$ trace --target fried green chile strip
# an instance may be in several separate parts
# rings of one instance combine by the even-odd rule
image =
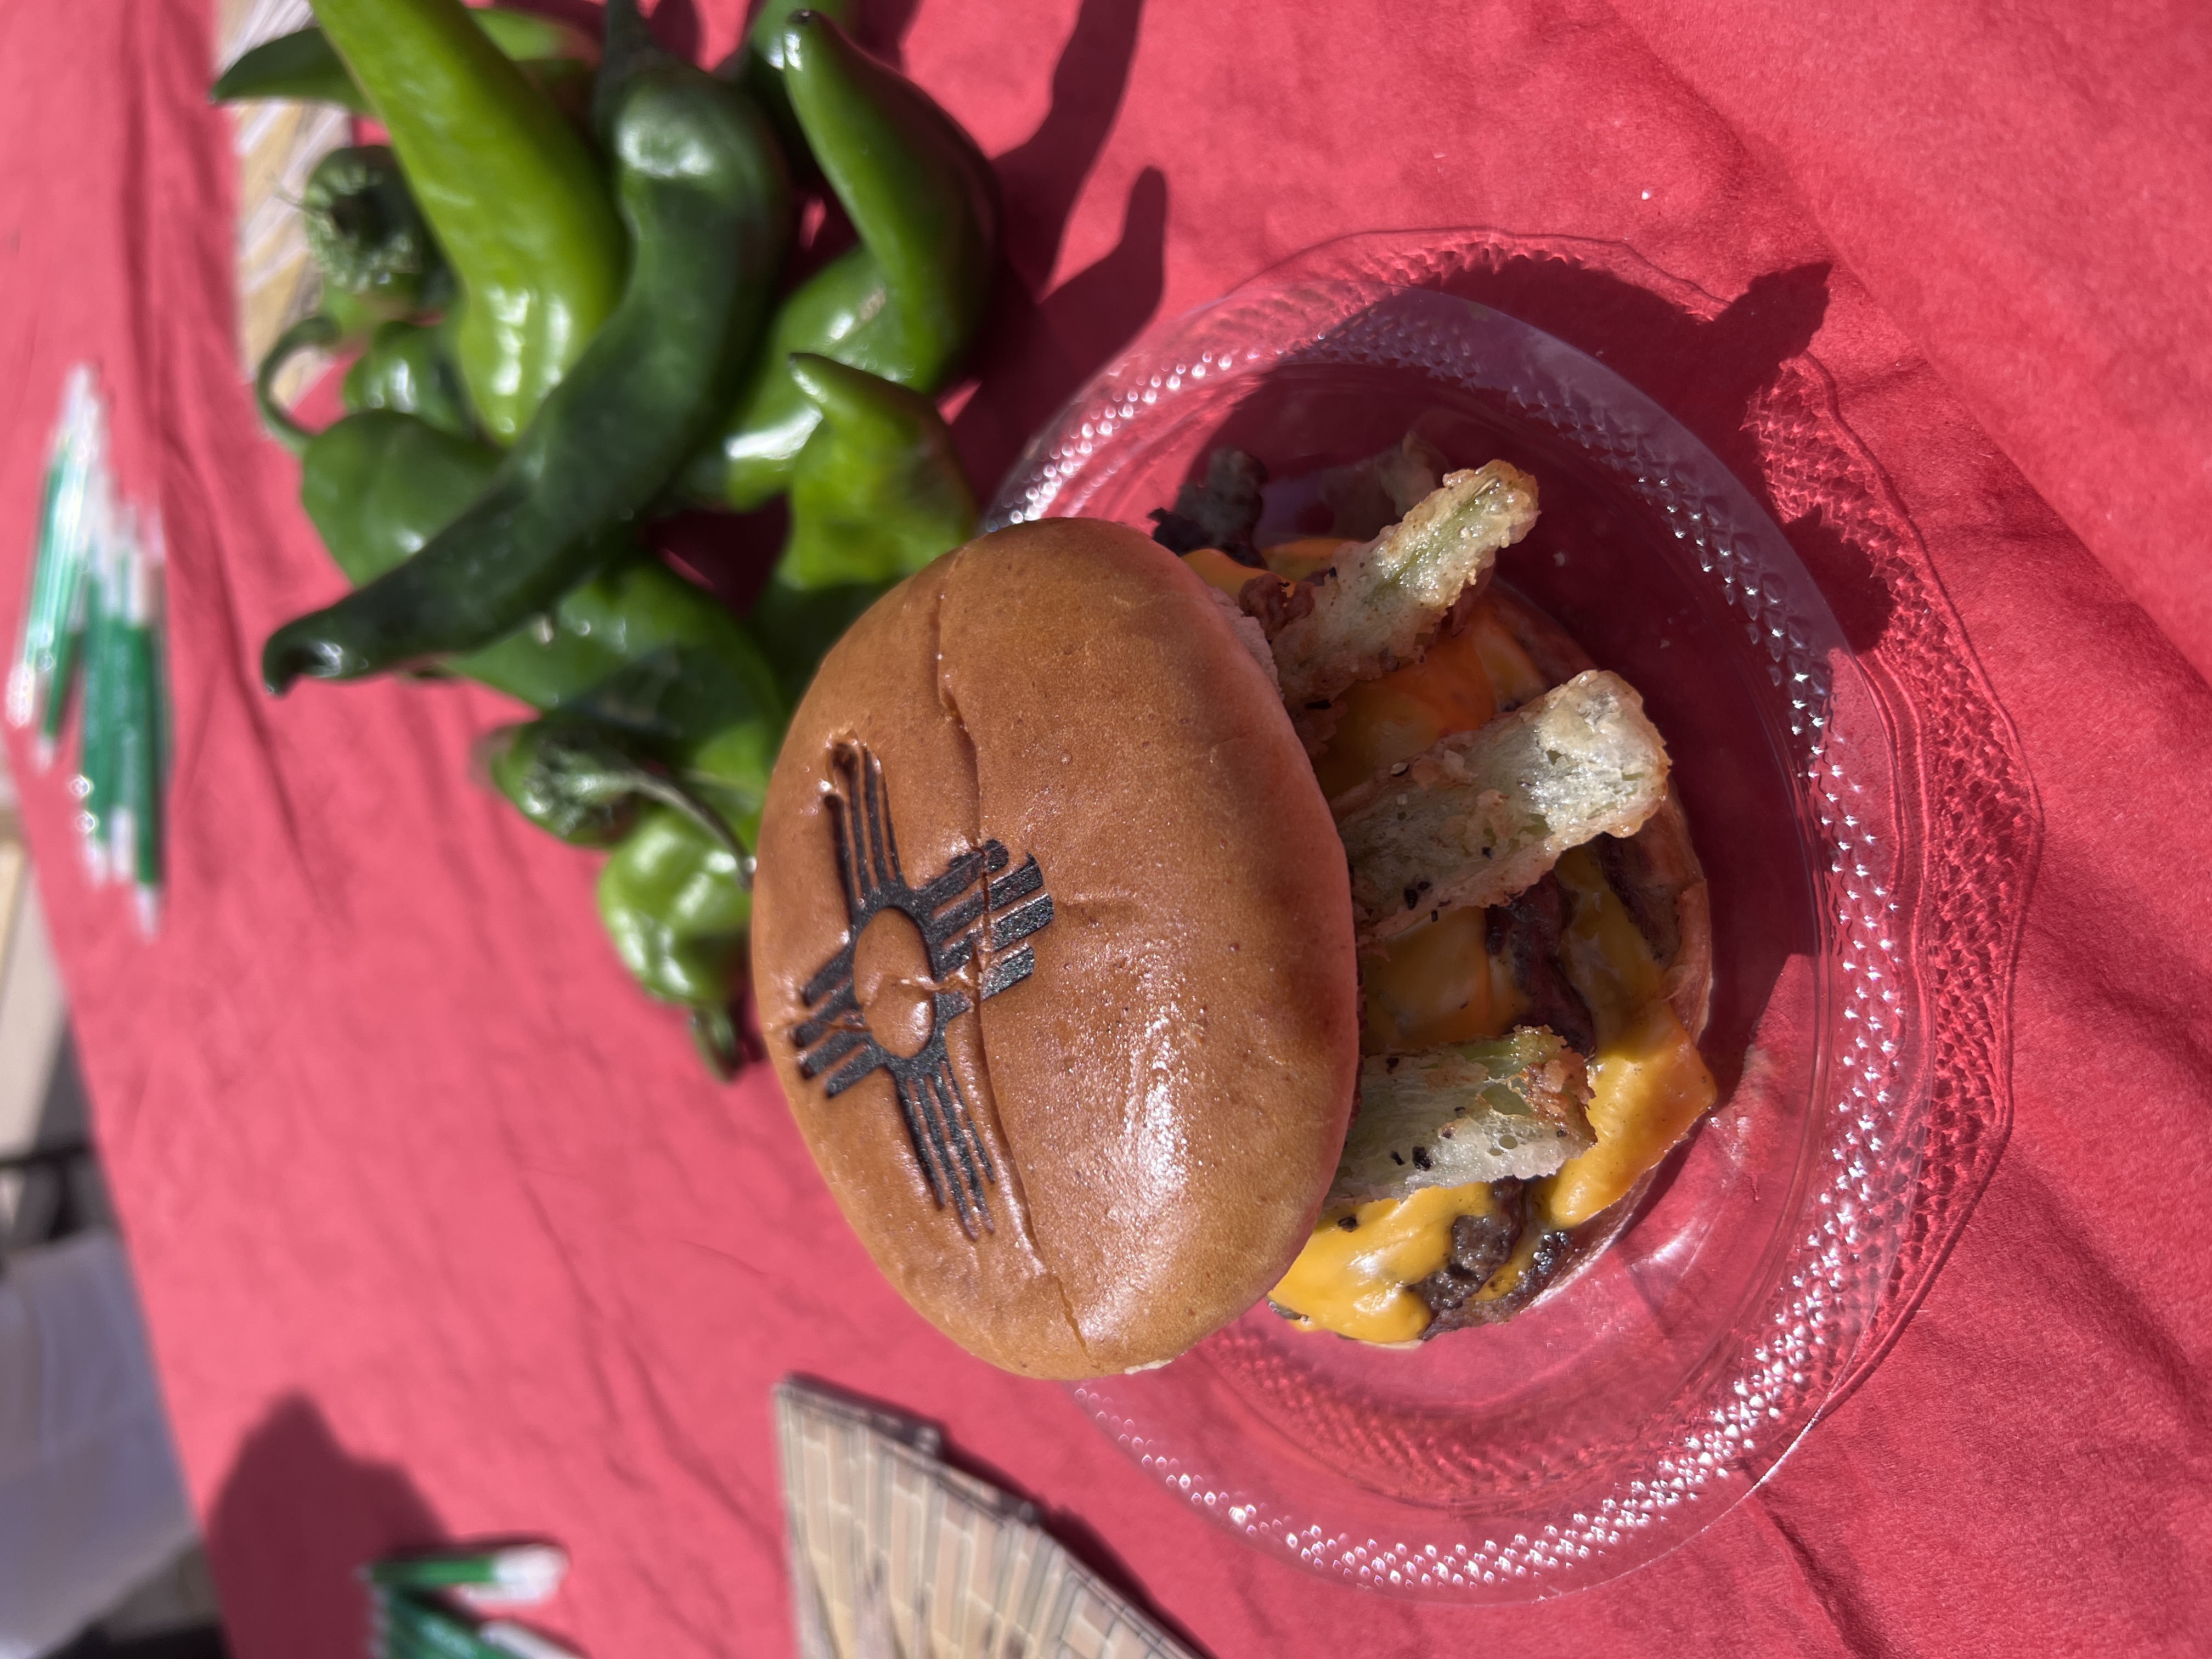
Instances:
[[[282,627],[264,647],[264,681],[279,695],[301,676],[345,679],[485,647],[555,605],[604,558],[604,532],[642,513],[710,422],[755,336],[787,239],[790,204],[781,161],[764,121],[739,93],[693,66],[643,47],[629,68],[610,63],[603,78],[621,76],[609,100],[606,129],[618,192],[635,244],[630,280],[620,308],[544,404],[480,498],[407,562],[327,608]]]
[[[1334,1208],[1407,1197],[1423,1188],[1458,1186],[1548,1175],[1595,1143],[1584,1111],[1590,1091],[1583,1058],[1548,1029],[1524,1026],[1503,1038],[1457,1043],[1407,1054],[1369,1055],[1361,1061],[1358,1108],[1324,1207]]]
[[[514,442],[552,387],[575,365],[623,295],[623,234],[599,166],[582,136],[487,34],[462,0],[319,0],[320,27],[385,126],[420,206],[461,286],[455,357],[479,418],[496,441]]]
[[[1471,732],[1453,734],[1340,796],[1332,805],[1349,865],[1355,924],[1363,941],[1389,939],[1448,909],[1498,905],[1538,882],[1565,852],[1603,835],[1633,836],[1664,801],[1670,763],[1663,742],[1633,688],[1611,672],[1593,669]]]
[[[287,99],[336,103],[358,114],[374,116],[376,111],[320,27],[310,27],[251,48],[227,68],[210,89],[210,100],[217,104],[254,99]],[[547,89],[587,79],[599,56],[597,40],[585,29],[536,14],[493,8],[471,9],[469,17],[498,48]]]
[[[797,11],[783,34],[781,81],[810,151],[854,228],[860,245],[811,276],[780,305],[759,356],[718,438],[685,473],[687,491],[744,511],[758,506],[787,487],[795,462],[820,416],[787,370],[793,353],[817,353],[927,394],[939,389],[975,339],[990,296],[998,226],[996,183],[988,164],[962,130],[919,88],[860,50],[832,19],[819,12]]]
[[[1310,605],[1270,636],[1285,702],[1295,710],[1335,697],[1357,681],[1378,678],[1401,664],[1415,660],[1461,593],[1486,580],[1498,552],[1524,538],[1538,517],[1535,480],[1506,463],[1495,460],[1480,470],[1450,473],[1437,489],[1370,542],[1340,549],[1331,566],[1331,579],[1310,586]]]

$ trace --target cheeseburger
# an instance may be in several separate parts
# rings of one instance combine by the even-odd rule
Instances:
[[[1661,740],[1634,690],[1492,575],[1497,557],[1536,521],[1536,481],[1504,462],[1455,471],[1413,439],[1314,491],[1335,532],[1255,548],[1264,474],[1225,450],[1148,537],[1117,523],[1056,519],[996,531],[935,562],[874,605],[834,649],[796,713],[772,780],[757,851],[753,965],[763,1034],[800,1129],[844,1213],[879,1268],[920,1312],[968,1349],[1013,1372],[1071,1379],[1161,1364],[1263,1299],[1300,1327],[1381,1346],[1408,1345],[1522,1312],[1616,1231],[1644,1178],[1714,1100],[1698,1049],[1712,969],[1705,886]]]

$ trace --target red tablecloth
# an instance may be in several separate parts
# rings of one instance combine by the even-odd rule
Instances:
[[[114,392],[122,484],[160,501],[169,530],[179,729],[168,925],[151,947],[79,875],[58,782],[33,782],[27,804],[112,1172],[238,1650],[248,1658],[357,1651],[349,1565],[381,1547],[450,1532],[552,1531],[575,1552],[559,1621],[598,1655],[789,1650],[766,1390],[785,1371],[811,1372],[945,1423],[954,1447],[1067,1518],[1067,1533],[1212,1653],[1414,1653],[1506,1644],[1616,1653],[2202,1651],[2209,1606],[2212,1060],[2212,351],[2202,316],[2212,246],[2212,27],[2190,6],[1755,5],[1745,0],[1518,0],[1417,7],[1182,0],[887,1],[871,26],[1002,161],[1015,264],[1030,287],[959,427],[979,476],[1131,334],[1321,239],[1373,228],[1468,225],[1626,247],[1677,280],[1741,304],[1732,327],[1667,337],[1668,308],[1587,296],[1540,321],[1623,362],[1728,455],[1757,373],[1808,347],[1917,532],[2015,734],[2043,824],[2012,997],[2011,1143],[1944,1272],[1886,1363],[1753,1499],[1659,1565],[1565,1604],[1477,1614],[1417,1608],[1308,1579],[1216,1534],[1118,1456],[1061,1391],[1002,1376],[954,1352],[880,1288],[821,1191],[764,1073],[724,1091],[702,1083],[677,1026],[630,992],[595,929],[589,861],[537,836],[465,776],[467,743],[498,711],[474,690],[388,684],[264,699],[251,665],[266,629],[337,586],[294,500],[294,465],[258,436],[232,343],[229,131],[202,101],[210,56],[205,4],[83,0],[0,12],[1,616],[13,628],[43,441],[68,362],[97,357]],[[1871,576],[1806,548],[1841,611],[1881,621]],[[734,36],[733,4],[663,20],[715,54]]]

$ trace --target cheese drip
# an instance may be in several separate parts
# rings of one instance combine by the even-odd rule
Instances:
[[[1297,1316],[1298,1324],[1382,1346],[1416,1341],[1431,1321],[1429,1306],[1409,1287],[1444,1267],[1449,1256],[1452,1224],[1459,1216],[1488,1216],[1496,1207],[1488,1184],[1425,1188],[1403,1200],[1385,1200],[1358,1206],[1344,1218],[1326,1216],[1269,1299]]]
[[[1572,907],[1563,939],[1565,975],[1593,1012],[1598,1050],[1591,1063],[1592,1098],[1587,1115],[1599,1140],[1589,1151],[1568,1162],[1556,1176],[1547,1198],[1549,1214],[1559,1226],[1577,1226],[1620,1199],[1713,1104],[1717,1088],[1700,1054],[1665,997],[1662,976],[1650,946],[1587,847],[1563,854],[1554,872]]]

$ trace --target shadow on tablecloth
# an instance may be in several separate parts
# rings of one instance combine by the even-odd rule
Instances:
[[[246,1438],[207,1516],[208,1553],[237,1651],[315,1656],[358,1653],[368,1628],[368,1608],[356,1568],[374,1558],[445,1541],[447,1531],[407,1474],[394,1466],[355,1457],[344,1450],[314,1402],[296,1394],[279,1401]]]

